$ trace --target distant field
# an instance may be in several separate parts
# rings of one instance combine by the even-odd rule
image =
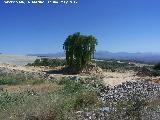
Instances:
[[[35,61],[37,58],[36,56],[32,56],[18,55],[9,55],[1,54],[0,57],[0,63],[5,63],[17,65],[26,65],[27,63],[31,63]]]

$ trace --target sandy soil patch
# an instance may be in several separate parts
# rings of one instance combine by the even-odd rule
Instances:
[[[112,86],[120,84],[123,82],[136,80],[138,78],[136,77],[134,72],[127,72],[123,73],[115,72],[104,72],[104,76],[105,76],[103,79],[104,83],[107,85],[111,85]]]

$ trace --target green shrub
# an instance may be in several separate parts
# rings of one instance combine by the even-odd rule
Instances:
[[[79,82],[77,82],[73,80],[69,80],[65,82],[64,85],[63,92],[64,90],[65,94],[69,93],[70,94],[74,93],[79,92],[85,89],[85,87]]]
[[[79,109],[89,107],[94,107],[92,106],[96,107],[99,107],[101,104],[101,102],[99,101],[97,96],[95,92],[89,91],[85,92],[83,92],[77,95],[75,100],[74,107],[75,109]]]
[[[160,76],[160,71],[158,70],[152,70],[152,75],[155,76]]]
[[[64,66],[66,63],[66,61],[62,59],[54,59],[44,58],[40,58],[42,59],[37,59],[32,63],[26,64],[29,66],[46,66],[53,67]]]
[[[155,65],[154,68],[156,70],[160,70],[160,63],[159,63]]]
[[[102,61],[91,61],[93,62],[97,64],[97,65],[103,69],[115,71],[118,70],[134,70],[138,67],[136,66],[135,65],[125,61],[126,62],[122,62],[120,63],[115,60],[106,60]]]

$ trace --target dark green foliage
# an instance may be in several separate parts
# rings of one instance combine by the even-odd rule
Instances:
[[[155,65],[154,68],[156,70],[160,70],[160,63],[159,63]]]
[[[142,67],[138,70],[138,71],[136,75],[143,77],[148,76],[152,77],[154,76],[157,77],[155,76],[160,76],[160,71],[156,70],[151,67],[148,67],[144,66]]]
[[[75,101],[74,108],[79,109],[87,107],[96,106],[96,107],[101,105],[101,103],[98,98],[95,92],[89,91],[91,92],[88,91],[86,92],[82,92],[81,94],[77,95]]]
[[[75,93],[81,90],[85,89],[83,85],[79,82],[75,82],[75,80],[67,80],[64,84],[64,92],[67,93],[71,93],[69,94],[74,93]]]
[[[152,70],[152,75],[155,76],[160,76],[160,70]]]
[[[138,67],[131,63],[127,62],[122,62],[120,63],[115,60],[105,60],[103,61],[92,61],[95,63],[100,67],[103,69],[106,69],[114,71],[118,70],[122,70],[120,71],[125,70],[134,70],[138,69]]]
[[[41,60],[40,59],[36,59],[34,63],[34,66],[37,66],[41,64]]]
[[[81,69],[82,68],[90,62],[91,62],[91,59],[95,51],[95,48],[97,44],[97,40],[94,36],[90,35],[88,36],[84,35],[80,35],[79,31],[78,33],[72,34],[74,35],[69,35],[67,39],[65,41],[63,47],[66,53],[66,61],[68,66],[70,67],[74,67],[78,69]]]
[[[33,62],[35,63],[30,63],[27,65],[32,66],[46,66],[53,67],[64,66],[66,62],[66,61],[62,59],[51,59],[47,58],[43,58],[41,59],[37,59]]]
[[[18,105],[18,104],[23,102],[24,100],[23,96],[19,94],[11,94],[7,92],[4,92],[0,94],[0,110],[7,109],[11,108],[10,107]]]

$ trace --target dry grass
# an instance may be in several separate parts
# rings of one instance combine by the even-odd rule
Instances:
[[[48,93],[56,91],[60,89],[61,87],[61,86],[54,83],[49,83],[51,84],[47,84],[33,85],[14,85],[6,86],[3,88],[5,92],[6,91],[10,93],[18,93],[28,91],[44,92]]]

